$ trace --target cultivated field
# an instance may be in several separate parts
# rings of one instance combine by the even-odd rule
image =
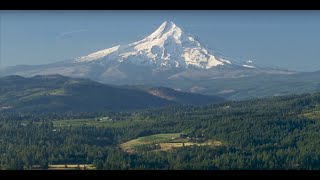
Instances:
[[[141,137],[127,142],[120,145],[121,148],[125,151],[130,152],[136,147],[143,145],[150,145],[159,143],[163,142],[167,142],[173,139],[179,138],[180,137],[180,133],[173,133],[171,134],[159,134],[148,136]]]
[[[97,168],[94,165],[90,164],[57,164],[55,165],[48,165],[48,170],[94,170]]]
[[[129,153],[133,153],[137,147],[145,145],[159,145],[161,148],[156,150],[160,150],[167,151],[175,148],[179,148],[189,146],[220,146],[223,144],[219,141],[207,141],[202,143],[192,142],[191,143],[189,139],[181,138],[180,137],[180,133],[174,133],[170,134],[159,134],[148,136],[140,137],[122,144],[120,146],[123,150]]]
[[[131,119],[117,120],[113,120],[110,118],[105,119],[97,118],[89,118],[87,119],[74,119],[60,120],[56,120],[52,121],[54,126],[54,127],[59,128],[70,127],[70,126],[74,127],[89,126],[101,127],[105,128],[110,127],[116,128],[121,127],[135,125],[139,123],[150,123],[150,121],[148,122],[145,121],[147,120],[135,119]]]
[[[82,126],[92,126],[101,127],[108,126],[112,123],[111,121],[103,120],[99,120],[99,121],[95,119],[74,119],[70,120],[63,120],[53,121],[53,122],[54,127],[67,127],[71,126],[75,127]]]
[[[207,141],[209,142],[199,143],[190,142],[182,143],[160,143],[161,150],[166,151],[176,148],[191,146],[220,146],[223,144],[219,141]]]
[[[304,116],[311,119],[320,120],[320,107],[319,105],[317,106],[311,111],[309,109],[309,112],[304,113],[303,116]]]

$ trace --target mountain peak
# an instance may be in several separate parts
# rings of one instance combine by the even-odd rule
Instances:
[[[167,27],[169,29],[177,27],[177,26],[174,22],[170,21],[164,21],[160,26],[159,28]]]
[[[108,62],[112,61],[117,63],[126,62],[143,65],[150,65],[157,68],[157,69],[166,70],[173,68],[183,68],[194,67],[202,69],[209,69],[220,65],[231,64],[231,62],[217,57],[210,52],[203,46],[191,35],[182,31],[173,21],[165,21],[151,34],[143,39],[124,46],[116,46],[93,53],[76,59],[76,62],[102,61]]]
[[[166,21],[162,23],[157,30],[152,33],[152,34],[147,37],[147,39],[152,39],[159,38],[164,35],[166,34],[170,34],[171,35],[175,33],[177,34],[181,34],[182,32],[182,31],[176,24],[171,21]]]

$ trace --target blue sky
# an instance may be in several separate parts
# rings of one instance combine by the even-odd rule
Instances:
[[[8,66],[22,64],[43,64],[66,60],[84,55],[119,44],[125,44],[139,40],[153,32],[165,20],[173,21],[179,26],[197,36],[202,43],[214,50],[220,51],[231,58],[245,60],[252,60],[260,65],[273,66],[302,71],[311,71],[320,70],[320,11],[0,11],[1,21],[1,57],[3,65]]]

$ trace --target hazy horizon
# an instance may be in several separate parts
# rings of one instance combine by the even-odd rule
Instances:
[[[320,70],[320,63],[318,59],[320,55],[318,44],[320,37],[318,33],[320,29],[320,12],[316,11],[22,11],[0,11],[1,21],[1,58],[3,66],[47,64],[71,59],[114,46],[125,44],[140,40],[154,31],[165,21],[172,21],[185,30],[197,36],[202,43],[211,49],[221,51],[231,59],[250,60],[263,66],[270,66],[300,71],[313,71]]]

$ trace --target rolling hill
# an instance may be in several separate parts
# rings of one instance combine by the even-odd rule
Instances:
[[[71,78],[59,75],[39,75],[30,78],[26,78],[19,76],[9,76],[0,78],[0,111],[4,111],[51,112],[63,112],[67,111],[88,112],[111,111],[120,111],[147,108],[164,106],[178,104],[204,104],[222,102],[223,98],[212,96],[206,96],[181,92],[170,89],[165,89],[170,92],[170,98],[166,98],[135,87],[114,86],[103,84],[86,79],[79,79]],[[201,97],[200,100],[196,98]]]

